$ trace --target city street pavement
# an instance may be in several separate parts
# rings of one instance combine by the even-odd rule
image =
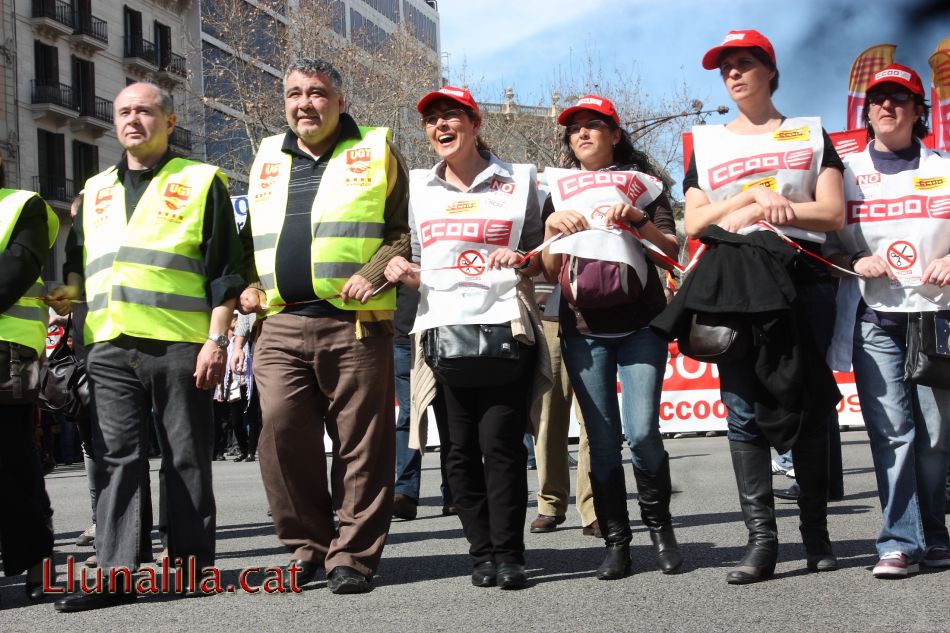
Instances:
[[[81,614],[56,614],[51,603],[27,604],[22,591],[22,577],[0,579],[0,632],[79,631],[514,631],[677,631],[938,632],[950,630],[950,573],[924,569],[919,575],[898,582],[873,579],[869,571],[876,558],[873,543],[881,521],[865,431],[843,432],[846,498],[830,505],[830,532],[842,569],[818,575],[806,572],[794,504],[779,502],[780,555],[774,580],[749,586],[727,586],[724,573],[742,556],[746,533],[741,521],[727,443],[724,437],[667,440],[674,482],[673,515],[687,562],[682,574],[667,576],[656,570],[648,536],[639,520],[631,469],[626,471],[634,533],[634,575],[611,583],[592,578],[602,555],[603,543],[582,535],[577,513],[571,508],[567,522],[550,534],[526,534],[529,588],[514,592],[471,587],[466,544],[457,517],[442,517],[437,452],[424,456],[423,497],[416,521],[395,521],[371,594],[339,597],[328,592],[323,577],[299,594],[276,595],[233,593],[193,599],[164,596],[141,597],[134,605]],[[218,565],[225,583],[236,584],[241,568],[284,564],[288,557],[273,534],[257,463],[214,462],[214,477],[218,511]],[[61,570],[68,555],[82,561],[94,550],[75,546],[74,539],[88,525],[89,509],[84,470],[76,465],[59,467],[45,480],[55,509],[56,557]],[[158,460],[151,461],[151,475],[156,506]],[[792,481],[782,476],[772,478],[777,487],[785,487]],[[530,491],[536,491],[536,473],[528,472]],[[537,513],[532,497],[527,522]]]

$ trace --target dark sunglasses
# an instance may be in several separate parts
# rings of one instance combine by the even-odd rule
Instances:
[[[589,131],[604,131],[612,129],[612,127],[608,122],[595,118],[582,123],[576,123],[566,126],[566,132],[568,136],[572,136],[578,134],[582,128],[586,128]]]
[[[903,104],[912,100],[912,94],[905,91],[897,91],[893,92],[877,92],[867,95],[867,99],[870,104],[881,106],[885,100],[889,100],[895,104]]]
[[[422,117],[421,121],[423,126],[430,127],[435,127],[440,119],[441,119],[447,122],[454,122],[459,120],[467,113],[463,110],[459,109],[451,109],[440,113],[435,113]]]

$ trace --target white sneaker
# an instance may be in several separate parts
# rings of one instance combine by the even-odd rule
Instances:
[[[81,534],[77,538],[75,542],[77,546],[90,546],[94,544],[96,527],[95,524],[92,524]]]
[[[771,462],[771,473],[774,475],[781,475],[786,473],[789,471],[785,467],[780,464],[774,459]]]

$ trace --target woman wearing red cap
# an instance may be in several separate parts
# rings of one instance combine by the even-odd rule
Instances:
[[[737,118],[725,125],[694,126],[694,152],[684,183],[686,232],[696,238],[711,224],[735,232],[765,220],[810,251],[819,252],[824,232],[836,230],[843,225],[842,164],[817,118],[785,118],[771,100],[780,79],[771,42],[756,30],[731,31],[720,45],[708,50],[703,59],[704,69],[718,69],[728,92],[740,112]],[[739,565],[726,574],[728,583],[744,585],[771,577],[779,551],[772,490],[769,445],[756,414],[770,405],[762,400],[752,355],[743,360],[719,365],[722,399],[727,408],[728,435],[743,516],[749,533],[748,548]],[[807,414],[792,447],[799,492],[800,528],[809,571],[828,571],[837,568],[827,529],[828,463],[828,435],[837,424],[834,408]],[[798,340],[812,358],[821,359],[829,344],[834,320],[834,285],[826,267],[800,254],[788,269],[797,297],[792,310],[803,336]]]
[[[938,320],[950,306],[950,220],[950,158],[925,147],[919,140],[926,135],[929,112],[921,79],[912,69],[894,63],[874,75],[868,87],[862,115],[870,141],[863,152],[846,156],[845,188],[848,222],[836,235],[841,247],[836,261],[862,275],[860,279],[848,278],[841,281],[832,361],[845,372],[853,362],[856,385],[872,450],[884,520],[876,545],[879,558],[872,575],[883,578],[900,578],[917,571],[919,563],[934,567],[950,567],[950,544],[944,511],[944,487],[950,449],[950,391],[946,380],[942,386],[918,384],[905,378],[908,321],[936,311]]]
[[[561,280],[559,315],[562,356],[585,420],[590,450],[591,478],[596,516],[607,546],[607,555],[597,571],[598,579],[619,579],[631,573],[630,531],[621,446],[625,435],[631,452],[642,517],[656,549],[659,568],[665,573],[676,572],[683,560],[674,534],[670,512],[671,484],[669,462],[659,429],[660,396],[668,345],[646,326],[667,304],[656,268],[646,263],[642,250],[638,251],[646,281],[641,284],[629,263],[556,253],[549,248],[542,255],[547,278]],[[561,234],[574,240],[587,239],[598,254],[606,253],[608,239],[620,240],[623,236],[590,229],[597,213],[604,213],[607,227],[618,224],[636,230],[674,260],[679,254],[672,208],[648,157],[634,148],[610,100],[589,94],[559,115],[557,123],[566,126],[562,139],[561,165],[586,172],[616,171],[616,177],[602,179],[615,197],[616,183],[626,178],[640,183],[652,180],[656,188],[655,199],[639,208],[625,201],[595,206],[608,199],[590,198],[583,208],[561,192],[581,189],[569,183],[580,182],[578,173],[547,169],[548,183],[557,196],[544,205],[546,238]],[[613,270],[626,275],[629,283],[639,284],[637,297],[624,292],[603,300],[581,301],[582,286],[576,280],[571,290],[571,273],[590,266],[603,267],[597,274],[604,280]],[[618,405],[616,384],[618,372],[622,387],[622,408]],[[641,190],[642,184],[625,188],[627,192]],[[645,198],[630,194],[633,203]]]
[[[524,587],[524,526],[527,509],[527,454],[523,439],[529,418],[536,426],[541,394],[552,385],[550,363],[530,278],[540,267],[522,253],[541,244],[542,232],[534,166],[505,163],[492,154],[479,136],[481,118],[477,104],[467,90],[446,86],[423,97],[417,106],[427,138],[440,160],[431,170],[412,170],[410,180],[410,217],[413,263],[397,257],[387,266],[386,279],[420,288],[421,296],[413,330],[416,335],[416,358],[412,373],[411,446],[425,447],[425,428],[420,428],[421,414],[438,394],[446,410],[449,451],[446,468],[452,496],[470,546],[473,586],[518,589]],[[491,342],[499,332],[507,341]],[[444,342],[456,341],[454,351]]]

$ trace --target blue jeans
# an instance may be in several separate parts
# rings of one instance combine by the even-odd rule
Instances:
[[[893,333],[873,324],[859,321],[855,325],[853,360],[857,390],[871,446],[883,516],[883,525],[876,544],[879,555],[898,550],[912,559],[919,558],[928,547],[950,547],[944,513],[945,487],[950,449],[950,391],[906,383],[903,378],[906,349],[905,332]]]
[[[591,476],[601,482],[606,481],[611,471],[622,466],[622,436],[626,436],[635,468],[653,474],[659,471],[666,456],[659,428],[659,408],[663,374],[668,352],[666,343],[646,327],[623,337],[615,338],[568,336],[562,338],[563,359],[584,418],[590,447]],[[616,381],[619,374],[622,390],[623,414],[617,400]]]
[[[419,450],[409,448],[408,444],[410,433],[410,387],[411,345],[397,344],[394,348],[394,361],[395,391],[399,412],[396,422],[396,478],[394,490],[395,494],[402,494],[418,502],[421,482],[421,454]]]

